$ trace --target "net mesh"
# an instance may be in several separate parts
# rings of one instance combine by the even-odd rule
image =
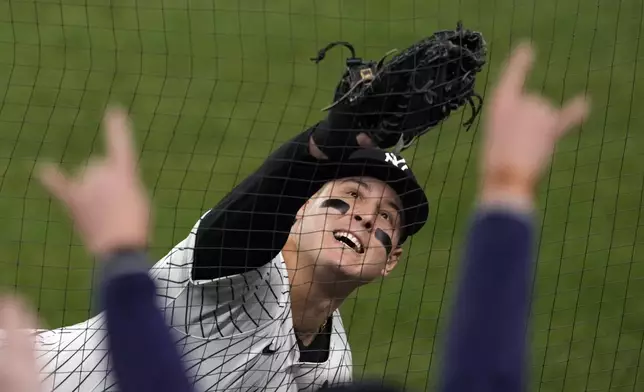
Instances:
[[[521,37],[534,39],[540,52],[529,86],[558,101],[584,90],[593,95],[593,114],[583,130],[564,139],[540,190],[540,230],[531,340],[531,370],[533,391],[635,391],[644,388],[642,377],[644,246],[641,218],[644,170],[641,151],[643,119],[638,110],[644,103],[644,70],[639,60],[644,6],[640,0],[494,0],[313,0],[1,0],[0,11],[0,287],[21,292],[32,299],[49,328],[76,323],[94,314],[92,301],[95,266],[73,231],[64,211],[46,195],[31,175],[35,164],[45,158],[74,168],[100,147],[99,123],[107,102],[119,102],[131,111],[137,132],[144,178],[155,199],[156,223],[152,256],[155,261],[187,235],[194,222],[263,161],[271,150],[321,117],[342,71],[343,51],[332,51],[319,67],[308,60],[329,41],[350,40],[365,58],[379,58],[393,47],[401,48],[434,31],[453,27],[460,18],[468,28],[483,32],[489,45],[489,62],[476,85],[484,95],[510,48]],[[386,378],[420,389],[435,385],[442,322],[449,308],[451,283],[461,251],[476,184],[476,132],[460,132],[461,111],[404,153],[431,199],[431,217],[424,230],[411,240],[406,260],[385,280],[363,287],[343,304],[342,312],[352,345],[355,378]]]

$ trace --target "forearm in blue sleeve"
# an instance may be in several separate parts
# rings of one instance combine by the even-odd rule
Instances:
[[[183,392],[192,391],[191,385],[169,329],[165,322],[161,312],[156,306],[155,285],[149,277],[145,253],[132,251],[117,254],[104,261],[104,269],[102,277],[102,304],[106,314],[108,339],[113,368],[120,392]]]
[[[516,392],[525,390],[526,336],[531,294],[533,225],[529,214],[496,209],[480,209],[477,213],[469,234],[454,308],[449,326],[441,387],[441,392]]]

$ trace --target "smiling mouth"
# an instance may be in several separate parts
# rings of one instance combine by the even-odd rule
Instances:
[[[344,231],[333,231],[334,238],[357,253],[361,254],[364,253],[364,247],[358,238],[354,235],[348,232]]]

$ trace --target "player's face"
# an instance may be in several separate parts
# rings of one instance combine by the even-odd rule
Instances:
[[[393,189],[382,181],[371,178],[346,178],[328,183],[322,190],[307,202],[298,215],[298,253],[314,253],[317,266],[324,265],[338,267],[347,278],[367,282],[379,276],[387,275],[395,266],[402,251],[399,247],[401,214],[402,206],[399,198]]]

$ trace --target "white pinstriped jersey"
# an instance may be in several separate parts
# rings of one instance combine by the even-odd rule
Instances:
[[[198,391],[254,391],[261,390],[285,392],[312,391],[320,387],[326,382],[330,384],[352,381],[352,357],[339,311],[334,312],[328,359],[323,363],[307,363],[299,361],[299,350],[292,324],[288,275],[281,253],[261,268],[239,275],[208,281],[191,281],[192,254],[197,224],[190,234],[151,269],[150,274],[156,282],[159,304],[165,311],[167,323],[171,326],[188,372],[196,384]],[[39,333],[38,355],[43,367],[45,390],[50,391],[80,392],[117,391],[106,350],[105,319],[102,313],[89,320],[75,325]]]

